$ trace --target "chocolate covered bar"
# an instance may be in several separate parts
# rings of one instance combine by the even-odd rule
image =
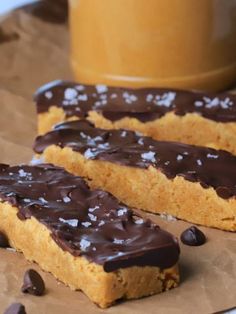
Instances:
[[[43,269],[50,272],[57,278],[72,288],[81,290],[95,303],[104,308],[109,306],[119,299],[127,299],[143,297],[164,291],[177,286],[179,279],[178,267],[179,247],[177,239],[150,221],[141,217],[110,194],[102,190],[91,190],[82,178],[71,174],[60,168],[47,164],[35,166],[11,166],[0,164],[0,230],[4,232],[9,239],[11,246],[22,252],[28,260],[37,262]]]
[[[136,132],[124,130],[108,130],[96,128],[89,122],[85,120],[79,120],[62,123],[56,126],[54,130],[42,136],[37,137],[34,147],[36,153],[42,154],[46,161],[65,167],[69,171],[89,178],[91,186],[104,188],[129,205],[141,208],[147,211],[158,213],[164,212],[193,223],[232,231],[236,231],[236,157],[230,153],[226,151],[174,142],[158,141],[141,135]]]
[[[53,125],[64,121],[85,118],[91,121],[98,127],[109,129],[117,129],[122,128],[139,131],[146,135],[158,140],[180,141],[185,143],[227,150],[236,154],[236,95],[227,93],[209,94],[188,91],[158,88],[128,89],[124,88],[110,87],[103,85],[98,85],[94,86],[62,81],[57,81],[48,84],[39,89],[35,96],[38,115],[38,130],[40,134],[50,131]]]

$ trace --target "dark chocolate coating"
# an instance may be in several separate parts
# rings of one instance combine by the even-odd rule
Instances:
[[[236,195],[236,157],[226,151],[174,142],[160,141],[156,141],[149,137],[145,137],[140,135],[136,132],[124,130],[107,130],[96,128],[89,122],[85,120],[76,120],[78,121],[67,122],[57,125],[54,130],[42,136],[37,137],[34,145],[34,149],[37,153],[41,153],[49,146],[53,144],[63,147],[69,147],[78,152],[82,153],[86,158],[103,160],[127,166],[143,168],[147,168],[151,166],[155,167],[171,179],[179,175],[192,182],[200,182],[204,188],[213,187],[219,196],[226,199]]]
[[[41,276],[38,272],[33,269],[30,269],[25,272],[24,277],[23,284],[21,290],[24,293],[28,293],[32,295],[38,296],[42,296],[44,294],[45,290],[45,285],[43,280]]]
[[[75,256],[83,256],[87,259],[103,266],[104,270],[108,272],[131,266],[157,266],[161,268],[169,268],[177,263],[179,255],[179,246],[176,239],[170,234],[151,222],[140,217],[110,194],[101,190],[90,190],[85,181],[80,177],[71,175],[63,169],[47,164],[36,166],[20,166],[10,167],[6,165],[0,165],[0,196],[3,201],[7,201],[18,208],[18,218],[27,219],[33,216],[51,230],[52,239],[64,250],[68,251]]]
[[[180,238],[183,244],[191,246],[198,246],[202,245],[206,242],[206,238],[203,232],[195,226],[191,226],[191,227],[182,232],[181,236]]]
[[[55,81],[41,87],[36,93],[35,98],[38,113],[47,112],[51,106],[57,106],[64,110],[67,117],[76,116],[83,118],[87,116],[89,111],[94,110],[98,112],[111,121],[115,121],[127,117],[135,118],[143,122],[151,121],[160,118],[169,112],[173,112],[177,115],[183,116],[188,113],[196,113],[208,119],[220,122],[232,122],[236,121],[236,95],[225,93],[204,93],[191,91],[157,88],[153,88],[131,89],[115,87],[109,87],[102,85],[98,85],[94,86],[64,81]]]

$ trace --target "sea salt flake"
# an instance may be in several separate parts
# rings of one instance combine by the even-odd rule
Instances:
[[[155,152],[152,152],[150,151],[146,153],[142,153],[141,155],[142,159],[146,160],[147,161],[157,162],[156,161],[155,156]]]
[[[127,209],[126,208],[122,208],[118,210],[117,213],[118,216],[123,216],[126,212],[127,214]]]
[[[103,144],[98,144],[97,147],[101,149],[105,149],[110,147],[109,143],[101,143]]]
[[[94,206],[96,207],[92,207],[88,209],[89,212],[93,212],[97,209],[99,209],[99,206]]]
[[[102,220],[101,220],[98,225],[99,226],[101,226],[105,224],[106,223]]]
[[[20,177],[23,177],[32,176],[32,174],[24,171],[25,170],[21,169],[18,171]]]
[[[78,219],[67,219],[59,218],[59,222],[60,221],[73,227],[77,227],[78,225]]]
[[[85,94],[81,94],[83,95],[79,95],[78,98],[79,101],[88,101],[88,96]]]
[[[105,85],[98,84],[100,85],[96,85],[96,89],[99,94],[104,93],[108,91],[108,87]]]
[[[78,85],[74,87],[79,91],[81,91],[85,90],[85,86],[81,85]]]
[[[64,93],[64,96],[65,100],[70,100],[68,101],[75,99],[78,95],[78,91],[76,89],[72,88],[67,88]]]
[[[91,221],[97,221],[97,216],[94,215],[90,213],[88,213],[88,215]]]
[[[178,161],[183,160],[183,156],[179,154],[178,154],[176,158]]]
[[[126,137],[127,133],[127,131],[122,131],[121,133],[121,137]]]
[[[84,156],[86,159],[90,159],[95,157],[95,155],[93,151],[89,148],[84,152]]]
[[[219,156],[217,155],[208,153],[207,156],[207,158],[217,159]]]
[[[113,241],[113,243],[118,244],[123,244],[124,242],[124,240],[120,239],[116,239],[116,237]]]
[[[130,93],[126,91],[126,92],[123,93],[123,98],[124,98],[126,103],[131,104],[139,99],[138,98],[136,95],[132,94],[130,94]]]
[[[81,224],[85,227],[87,228],[88,227],[93,223],[90,222],[82,222]]]
[[[71,202],[71,198],[67,196],[63,197],[63,199],[64,203],[68,203]]]
[[[203,102],[201,101],[195,101],[194,104],[196,107],[202,107],[203,106]]]
[[[28,203],[32,201],[31,200],[27,198],[24,198],[23,201]]]
[[[140,218],[141,219],[136,219],[135,222],[135,224],[143,224],[144,222],[144,220]]]
[[[139,138],[138,143],[140,145],[144,145],[144,139],[143,138]]]
[[[200,167],[202,165],[202,161],[199,159],[197,159],[197,163]]]
[[[151,102],[153,100],[154,96],[152,94],[148,94],[146,97],[146,101],[149,102]]]
[[[80,242],[80,247],[82,251],[85,251],[91,244],[91,242],[85,239],[82,239]]]
[[[39,201],[43,203],[44,204],[48,204],[48,201],[43,198],[44,197],[39,197]]]
[[[156,101],[155,99],[154,104],[159,105],[165,106],[166,107],[170,107],[173,101],[175,100],[176,94],[175,92],[167,92],[160,96],[158,95],[160,98],[161,99],[157,99],[157,95],[156,97]]]
[[[53,95],[54,94],[50,91],[46,91],[44,95],[47,99],[52,99]]]

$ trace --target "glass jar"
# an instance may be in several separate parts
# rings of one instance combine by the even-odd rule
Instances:
[[[72,66],[76,79],[84,83],[102,83],[115,86],[138,87],[145,87],[149,86],[182,88],[204,90],[222,90],[232,85],[236,80],[236,0],[70,0],[70,21]]]

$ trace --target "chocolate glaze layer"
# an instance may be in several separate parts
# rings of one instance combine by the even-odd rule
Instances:
[[[91,110],[97,111],[109,120],[114,121],[127,117],[132,117],[144,122],[151,121],[160,118],[169,112],[173,112],[177,115],[182,116],[188,113],[196,113],[208,119],[221,122],[232,122],[236,121],[236,95],[225,93],[215,93],[209,94],[197,92],[171,89],[157,88],[132,89],[113,87],[108,87],[104,85],[98,85],[94,86],[64,81],[55,81],[41,87],[36,93],[35,98],[38,113],[47,112],[52,105],[63,109],[67,117],[76,116],[81,118],[85,118]]]
[[[0,164],[0,198],[18,208],[18,218],[23,219],[34,217],[50,229],[52,237],[61,248],[76,256],[83,256],[87,259],[103,266],[105,271],[109,272],[117,269],[135,265],[140,266],[157,266],[161,268],[167,268],[176,264],[179,256],[179,247],[176,239],[170,234],[148,220],[144,220],[110,194],[101,190],[90,190],[84,180],[80,177],[72,175],[60,168],[47,164],[35,166],[20,166],[10,167],[6,165]]]
[[[177,176],[181,176],[190,181],[195,182],[200,182],[204,188],[213,187],[219,196],[226,199],[236,195],[236,157],[226,151],[174,142],[156,141],[149,137],[144,137],[136,132],[124,130],[107,130],[96,128],[89,122],[85,120],[78,120],[71,122],[67,122],[57,125],[54,130],[42,136],[37,137],[34,145],[34,149],[37,153],[41,153],[49,146],[53,144],[63,147],[69,147],[78,152],[82,153],[86,158],[104,160],[127,166],[145,168],[152,166],[158,169],[171,179]]]

